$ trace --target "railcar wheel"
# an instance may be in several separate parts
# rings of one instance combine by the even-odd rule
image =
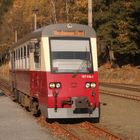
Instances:
[[[13,96],[14,94],[14,101],[19,103],[19,97],[20,99],[19,94],[17,89],[14,89],[13,93],[14,91]]]
[[[41,113],[42,112],[38,109],[36,113],[33,115],[36,117],[40,117]]]
[[[28,96],[24,97],[26,98],[25,101],[25,109],[29,112],[31,112],[31,104],[30,97]]]
[[[39,117],[41,114],[41,112],[38,106],[39,106],[38,103],[39,102],[34,101],[32,105],[31,110],[32,113],[35,117]]]
[[[16,97],[17,91],[15,88],[13,88],[11,96],[12,99],[15,103],[17,101]]]
[[[29,112],[31,112],[30,108],[31,107],[27,106],[24,108]]]

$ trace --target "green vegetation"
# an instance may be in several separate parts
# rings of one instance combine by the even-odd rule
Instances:
[[[137,53],[140,53],[139,42],[139,37],[140,29],[139,31],[140,15],[140,7],[136,7],[136,1],[132,0],[127,1],[123,0],[122,1],[118,0],[114,1],[113,0],[109,2],[109,0],[105,2],[104,0],[98,0],[99,6],[98,4],[98,9],[95,10],[96,14],[97,13],[95,17],[94,23],[98,33],[99,37],[107,42],[110,42],[113,50],[118,52],[122,54],[126,54],[126,53],[134,55]],[[96,4],[95,8],[97,6]]]
[[[37,16],[37,22],[38,28],[49,24],[58,23],[64,23],[68,22],[75,23],[87,24],[88,4],[88,0],[42,0],[38,1],[32,0],[0,0],[0,31],[1,29],[0,36],[0,56],[3,51],[7,51],[7,47],[9,48],[14,41],[14,35],[15,29],[18,33],[18,39],[22,37],[29,32],[33,31],[33,24],[34,16],[33,9],[36,8],[38,9]],[[133,64],[139,65],[140,53],[140,36],[139,38],[140,30],[140,1],[138,0],[93,0],[93,26],[97,32],[98,39],[100,44],[104,41],[106,45],[109,44],[111,48],[119,58],[124,58],[120,60],[126,62],[127,57],[127,61]]]

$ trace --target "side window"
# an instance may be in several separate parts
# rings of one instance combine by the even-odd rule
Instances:
[[[35,68],[40,68],[40,43],[38,41],[36,44],[35,42],[35,47],[34,56]]]
[[[40,65],[41,59],[40,61],[41,57],[41,54],[40,53],[41,49],[40,40],[36,38],[32,38],[34,39],[31,39],[28,45],[27,54],[30,58],[29,57],[30,61],[29,62],[31,70],[32,69],[40,69]]]
[[[29,69],[29,62],[30,64],[29,57],[30,47],[29,43],[26,47],[26,68]]]
[[[27,57],[29,57],[30,47],[30,45],[27,45]]]
[[[26,46],[24,46],[24,58],[26,58]]]
[[[18,52],[16,48],[16,61],[18,58]]]
[[[10,63],[12,71],[15,70],[15,62],[16,56],[15,55],[15,51],[14,51],[10,53],[12,54],[11,55],[10,59],[11,63]]]
[[[14,56],[14,63],[15,61],[15,50],[13,54]]]
[[[19,68],[18,67],[18,50],[16,48],[15,53],[15,69]]]
[[[20,49],[18,49],[18,59],[20,59]]]
[[[21,48],[21,60],[23,57],[23,48]]]

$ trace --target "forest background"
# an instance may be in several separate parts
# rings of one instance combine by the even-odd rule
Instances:
[[[97,32],[99,56],[100,64],[109,60],[107,49],[111,50],[114,54],[115,58],[113,61],[118,65],[130,64],[133,65],[140,65],[140,0],[93,0],[93,27]],[[0,59],[5,57],[8,51],[11,47],[15,40],[15,30],[17,32],[18,39],[22,38],[26,34],[34,30],[34,13],[36,10],[37,20],[37,28],[39,28],[50,24],[61,23],[73,23],[88,24],[88,0],[0,0]]]

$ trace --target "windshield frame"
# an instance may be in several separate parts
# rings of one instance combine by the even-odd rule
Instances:
[[[49,37],[49,45],[50,55],[50,59],[51,73],[56,74],[93,74],[94,73],[93,64],[93,57],[91,45],[91,41],[89,37],[73,37],[67,36],[69,37]],[[89,47],[90,53],[91,57],[90,55],[91,59],[91,70],[88,72],[82,72],[78,70],[80,69],[78,69],[74,72],[54,72],[53,69],[53,64],[52,60],[53,61],[52,56],[51,52],[52,54],[51,45],[51,40],[85,40],[89,41]]]

